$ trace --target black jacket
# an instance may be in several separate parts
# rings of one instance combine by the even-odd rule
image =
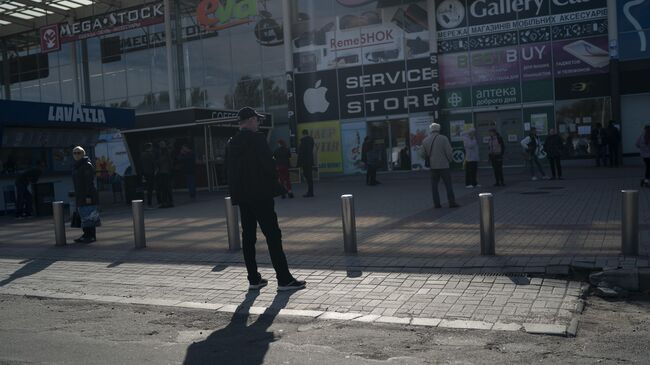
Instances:
[[[299,147],[298,156],[298,166],[304,169],[311,169],[314,164],[314,152],[313,154],[314,146],[314,139],[310,136],[306,136],[301,138]]]
[[[233,204],[244,202],[248,203],[272,198],[278,195],[278,175],[271,151],[263,135],[246,130],[240,130],[228,143],[226,154],[227,172],[230,195]]]
[[[621,139],[621,134],[619,130],[619,129],[612,125],[611,125],[607,127],[606,134],[607,143],[610,145],[617,145],[620,143]]]
[[[557,135],[549,135],[546,139],[544,143],[544,149],[549,157],[554,158],[558,158],[562,156],[563,152],[564,144],[562,140],[561,136],[556,134]]]
[[[91,199],[90,205],[98,205],[98,194],[94,184],[95,176],[95,169],[88,157],[85,156],[74,164],[72,175],[75,194],[76,204],[78,206],[89,205],[86,202],[86,197]]]
[[[26,185],[33,184],[37,183],[42,173],[41,169],[37,167],[31,168],[25,171],[18,176],[15,182],[16,185]]]
[[[155,156],[153,151],[148,150],[141,153],[141,174],[147,176],[155,174],[156,170],[156,165]]]
[[[290,160],[291,154],[290,150],[286,147],[282,146],[280,146],[273,152],[273,156],[278,166],[283,166],[290,167]]]

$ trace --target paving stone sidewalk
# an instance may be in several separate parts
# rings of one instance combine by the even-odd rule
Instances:
[[[219,266],[191,264],[72,261],[37,259],[22,260],[2,258],[0,262],[0,294],[25,295],[110,302],[199,308],[227,312],[244,311],[259,315],[269,310],[279,311],[280,315],[300,316],[331,320],[353,321],[492,330],[524,331],[563,335],[571,331],[571,322],[581,310],[583,289],[579,282],[541,278],[530,278],[524,275],[500,275],[420,273],[392,272],[388,270],[362,271],[295,269],[293,274],[308,281],[307,289],[292,294],[276,294],[274,280],[259,292],[247,292],[246,270],[242,265]],[[282,308],[269,308],[277,295],[292,296]],[[272,269],[261,268],[262,275],[270,279],[274,276]]]

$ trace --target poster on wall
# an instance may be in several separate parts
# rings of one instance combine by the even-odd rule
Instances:
[[[609,63],[608,40],[606,36],[604,37],[598,37],[557,42],[553,42],[553,55],[555,74],[556,77],[562,77],[604,73],[609,72]]]
[[[463,120],[453,120],[449,122],[450,130],[450,136],[451,142],[458,142],[462,141],[462,135],[465,130],[465,121]]]
[[[362,145],[367,133],[366,122],[358,122],[348,123],[342,122],[341,125],[342,143],[343,155],[343,172],[346,174],[351,174],[363,172],[365,169],[363,162],[361,161]]]
[[[537,130],[537,134],[542,136],[548,134],[548,117],[546,113],[539,113],[535,114],[531,114],[530,118],[531,122],[531,127],[535,128]]]
[[[422,142],[429,134],[429,126],[431,123],[431,116],[419,116],[409,118],[410,130],[411,161],[412,170],[417,170],[422,169],[425,167],[423,158],[421,157],[422,153]]]
[[[315,140],[315,156],[319,165],[319,169],[321,173],[339,173],[343,172],[343,166],[341,150],[341,137],[340,124],[338,120],[330,121],[298,124],[298,132],[301,137],[303,130],[308,130],[310,136]]]

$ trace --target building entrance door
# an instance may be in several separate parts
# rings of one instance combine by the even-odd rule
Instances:
[[[522,157],[522,149],[519,142],[524,138],[523,120],[521,110],[510,110],[506,111],[475,113],[475,117],[477,134],[480,139],[480,154],[481,162],[485,165],[489,165],[488,156],[488,145],[489,129],[494,128],[501,134],[505,145],[504,166],[520,166],[524,165],[524,161]]]
[[[368,122],[368,126],[367,135],[376,147],[383,151],[379,171],[406,170],[411,170],[410,149],[410,139],[408,119],[404,118],[381,121],[372,121]]]

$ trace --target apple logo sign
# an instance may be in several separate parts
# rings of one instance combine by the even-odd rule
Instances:
[[[318,80],[315,84],[314,88],[308,88],[304,93],[303,98],[303,102],[305,107],[310,114],[321,113],[326,112],[330,104],[326,99],[325,95],[328,89],[321,85],[321,80]]]

